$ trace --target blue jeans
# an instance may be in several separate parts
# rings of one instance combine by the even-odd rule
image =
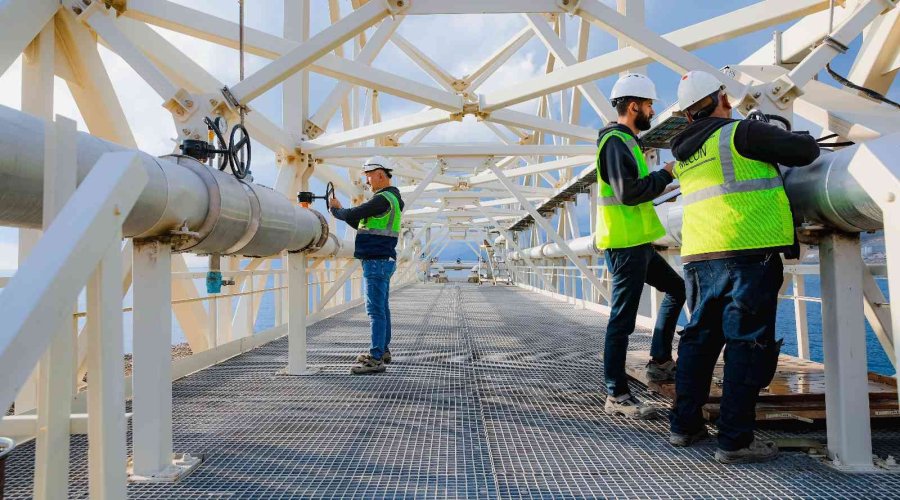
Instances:
[[[365,259],[361,261],[366,287],[366,310],[371,322],[371,341],[370,354],[375,359],[380,360],[389,346],[391,338],[391,322],[389,304],[389,288],[390,280],[396,268],[396,262],[388,259]]]
[[[718,427],[718,441],[720,449],[732,451],[747,447],[752,442],[755,425],[755,407],[759,391],[770,382],[777,363],[777,348],[779,344],[775,342],[775,325],[778,293],[783,281],[783,266],[779,254],[736,257],[687,263],[685,267],[688,303],[692,316],[682,335],[678,351],[678,368],[676,374],[676,397],[670,419],[672,432],[685,435],[695,433],[703,426],[702,408],[708,399],[713,372],[723,346],[725,364]]]
[[[608,393],[615,397],[629,392],[625,367],[629,337],[634,330],[640,300],[645,282],[666,294],[660,306],[651,343],[651,358],[662,363],[672,359],[672,343],[676,325],[685,301],[685,288],[683,280],[649,244],[621,249],[606,249],[605,254],[607,266],[612,275],[612,296],[610,304],[611,310],[605,338],[604,355],[605,382]]]

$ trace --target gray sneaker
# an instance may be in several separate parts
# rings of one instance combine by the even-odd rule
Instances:
[[[647,365],[646,370],[646,374],[649,381],[657,382],[672,381],[675,377],[676,364],[672,359],[663,363],[657,363],[651,360]]]
[[[383,355],[382,360],[384,364],[390,364],[392,361],[392,356],[390,350],[385,350],[385,351]]]
[[[691,434],[686,435],[673,432],[670,432],[669,441],[670,444],[677,447],[687,447],[696,442],[702,441],[710,436],[705,426],[700,430]]]
[[[624,416],[624,417],[643,420],[647,420],[655,418],[657,413],[655,408],[649,406],[639,401],[630,394],[625,394],[617,397],[607,396],[604,410],[607,414]]]
[[[733,451],[729,451],[718,449],[715,453],[715,459],[722,463],[729,464],[765,462],[777,458],[778,454],[778,449],[776,444],[771,441],[763,441],[755,438],[748,447]]]
[[[356,364],[350,368],[351,374],[364,374],[381,373],[385,371],[385,365],[382,360],[377,360],[367,354],[365,355],[360,355],[357,359],[357,364]]]

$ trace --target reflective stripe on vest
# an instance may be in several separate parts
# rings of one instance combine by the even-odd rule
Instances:
[[[597,182],[599,186],[597,216],[595,232],[595,244],[599,249],[616,248],[626,248],[652,242],[665,235],[665,230],[661,223],[651,201],[632,206],[621,203],[615,196],[612,187],[603,180],[600,174],[600,152],[611,136],[622,140],[632,153],[638,166],[639,179],[650,174],[638,142],[632,136],[617,130],[612,130],[601,138],[598,148],[595,163],[597,171]]]
[[[680,180],[684,208],[682,234],[682,256],[786,246],[793,243],[793,223],[789,205],[777,167],[768,163],[747,158],[739,154],[734,147],[734,136],[738,122],[731,122],[712,134],[691,157],[676,164],[674,174]]]
[[[366,234],[393,237],[399,237],[401,224],[399,201],[394,194],[387,191],[383,191],[377,194],[383,196],[388,200],[390,207],[388,211],[383,214],[376,217],[369,217],[360,221],[356,234]]]

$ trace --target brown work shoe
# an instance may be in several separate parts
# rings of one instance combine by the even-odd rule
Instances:
[[[689,434],[679,434],[674,432],[670,432],[669,441],[670,444],[677,447],[687,447],[694,443],[704,440],[710,436],[705,426],[696,432]]]
[[[657,413],[656,409],[645,404],[639,401],[630,394],[626,394],[615,397],[613,396],[607,396],[604,410],[607,414],[616,415],[620,415],[629,418],[644,420],[652,419],[656,417]]]
[[[675,361],[669,360],[663,363],[658,363],[651,360],[646,367],[646,375],[649,380],[655,382],[673,381],[675,377],[676,365]]]
[[[763,441],[755,438],[746,448],[742,448],[738,450],[730,451],[719,449],[715,452],[715,459],[722,463],[729,464],[765,462],[777,458],[779,452],[776,444],[771,441]]]
[[[385,365],[383,361],[374,359],[371,355],[366,354],[364,355],[360,355],[357,359],[357,363],[351,367],[351,374],[357,374],[355,375],[366,374],[381,373],[385,371]]]

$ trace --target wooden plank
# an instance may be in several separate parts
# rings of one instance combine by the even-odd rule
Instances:
[[[760,392],[757,408],[757,421],[783,421],[787,420],[816,421],[825,419],[825,377],[823,364],[782,354],[779,360],[779,366],[772,384]],[[896,381],[892,378],[869,372],[869,387],[870,413],[873,418],[899,418]],[[650,358],[649,351],[629,351],[626,363],[626,371],[629,377],[647,386],[648,390],[675,400],[675,382],[650,382],[646,376],[646,365]],[[708,404],[704,406],[704,417],[711,421],[718,417],[725,361],[720,357],[714,370]]]

